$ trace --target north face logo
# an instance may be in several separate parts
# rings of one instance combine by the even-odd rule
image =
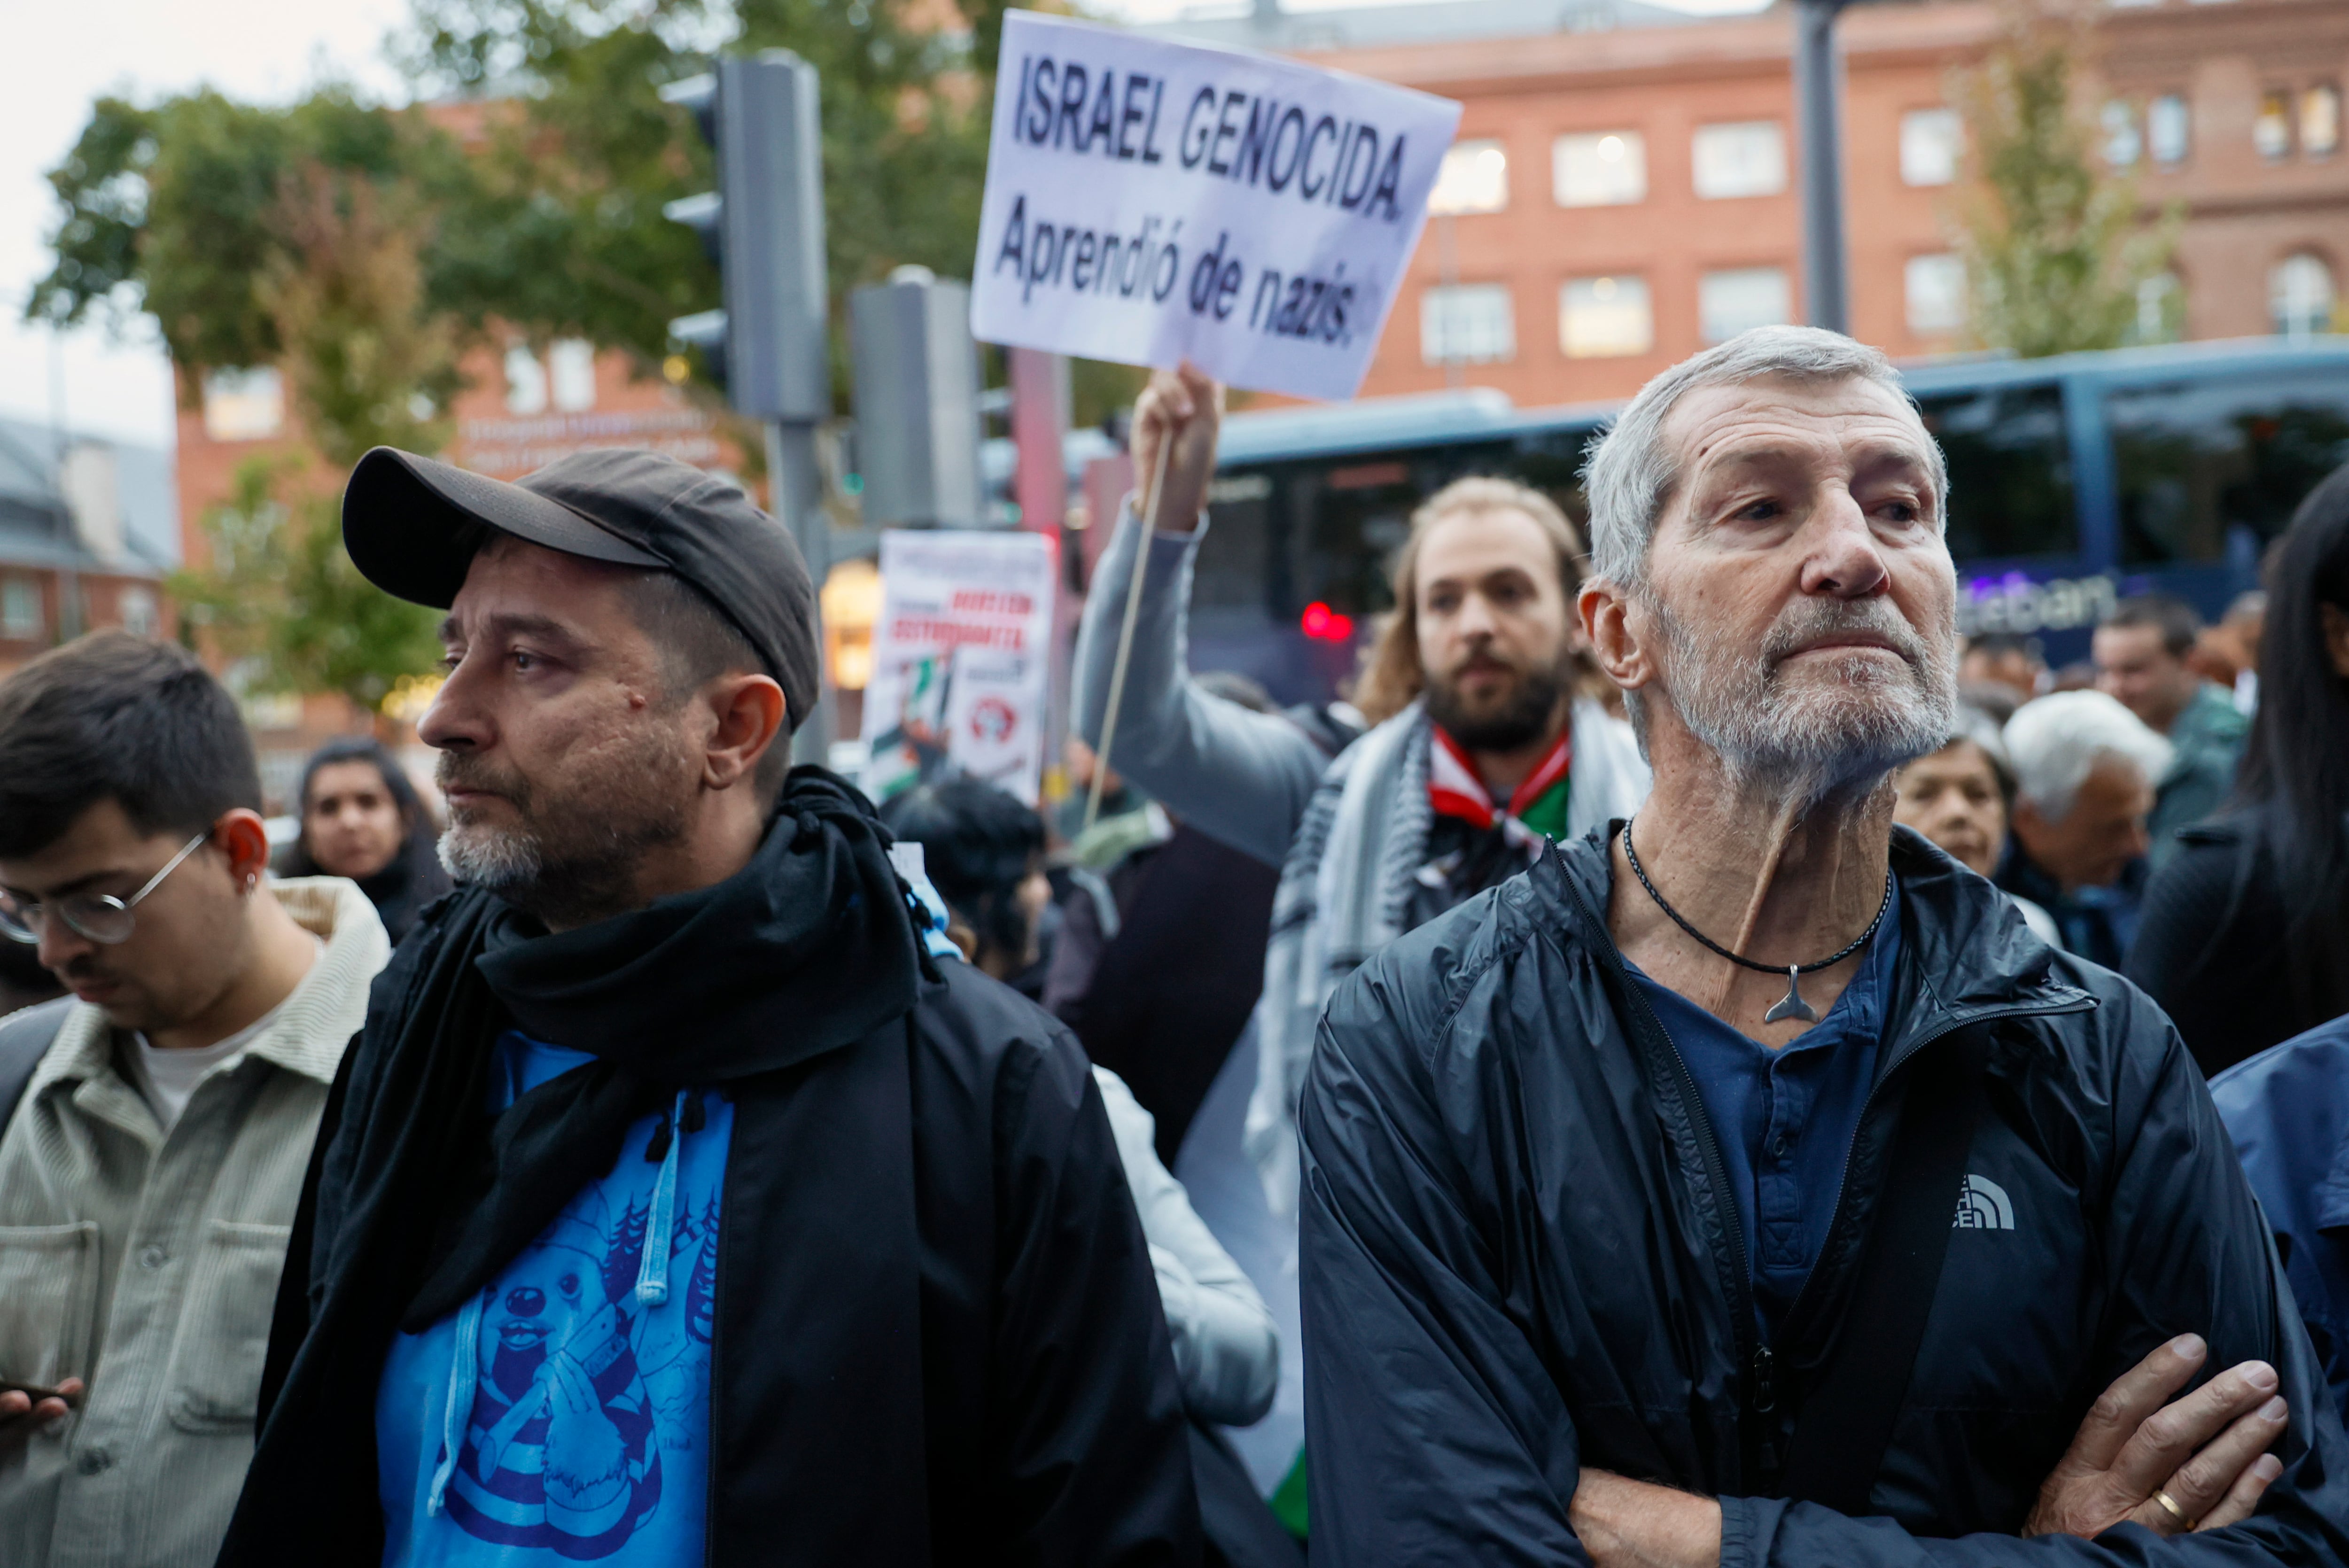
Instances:
[[[1961,1193],[1953,1224],[1954,1229],[2002,1230],[2012,1231],[2014,1227],[2013,1205],[2005,1190],[1982,1176],[1970,1174]]]

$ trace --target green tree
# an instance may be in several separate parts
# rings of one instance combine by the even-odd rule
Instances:
[[[1982,66],[1960,76],[1957,93],[1976,157],[1980,185],[1961,208],[1959,242],[1971,295],[1971,333],[1984,345],[2027,357],[2122,346],[2137,335],[2140,285],[2165,272],[2182,218],[2174,209],[2147,223],[2134,178],[2105,168],[2095,132],[2073,98],[2085,24],[2051,15],[2031,0],[2010,0],[2004,36]]]
[[[711,157],[684,111],[660,101],[661,87],[708,68],[713,51],[791,47],[820,71],[836,401],[847,408],[846,294],[907,263],[967,276],[974,257],[994,62],[1006,0],[961,0],[961,11],[919,0],[420,0],[393,54],[425,107],[387,109],[331,85],[286,108],[251,107],[205,90],[144,105],[106,97],[50,181],[65,212],[53,239],[54,264],[27,302],[28,317],[57,324],[152,314],[191,394],[208,369],[272,365],[284,372],[293,409],[336,474],[299,476],[323,492],[372,444],[436,450],[462,352],[495,332],[584,338],[628,352],[651,375],[668,355],[667,322],[719,304],[719,277],[691,233],[661,216],[664,203],[710,186]],[[418,647],[397,615],[348,616],[340,567],[297,575],[303,548],[333,555],[330,538],[308,542],[309,507],[288,510],[274,613],[290,624],[314,616],[305,592],[352,625],[390,626],[388,645],[333,688],[358,691]],[[1081,364],[1076,414],[1089,422],[1140,386],[1137,371]],[[292,661],[271,680],[324,678],[293,635],[270,634],[254,655]]]
[[[718,304],[718,279],[691,234],[661,216],[663,203],[710,187],[711,156],[682,110],[659,101],[662,86],[708,69],[711,52],[789,47],[817,67],[821,79],[828,274],[833,299],[835,388],[846,407],[846,295],[905,263],[964,277],[971,268],[985,165],[989,85],[1004,0],[969,0],[960,26],[935,26],[886,0],[417,0],[415,26],[397,54],[421,95],[505,94],[489,116],[463,216],[444,224],[443,263],[464,279],[471,320],[491,314],[538,332],[575,334],[656,362],[667,350],[668,320]]]
[[[447,304],[434,300],[426,263],[435,213],[465,188],[468,168],[451,141],[418,116],[370,108],[331,88],[285,108],[253,108],[204,90],[142,108],[118,98],[100,99],[74,150],[51,177],[66,212],[54,239],[56,263],[27,302],[27,315],[62,325],[97,315],[120,321],[140,309],[153,315],[191,393],[209,368],[273,365],[282,369],[295,418],[335,472],[314,479],[264,462],[240,472],[233,502],[200,522],[210,542],[211,566],[178,574],[173,594],[222,652],[240,660],[255,690],[336,690],[372,708],[399,676],[429,669],[437,653],[429,614],[390,599],[360,578],[343,553],[330,495],[358,455],[378,443],[432,452],[448,434],[437,412],[455,386],[458,339]],[[288,503],[281,488],[305,492]]]

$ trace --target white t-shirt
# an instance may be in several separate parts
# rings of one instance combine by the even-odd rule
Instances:
[[[240,1057],[254,1039],[274,1023],[279,1009],[274,1009],[246,1028],[210,1047],[196,1048],[160,1048],[151,1046],[143,1034],[134,1032],[131,1036],[133,1078],[166,1133],[171,1131],[184,1110],[196,1087],[212,1070]]]
[[[282,1002],[245,1028],[209,1047],[194,1048],[160,1048],[153,1047],[142,1033],[131,1033],[131,1076],[167,1135],[184,1111],[197,1085],[214,1069],[234,1060],[274,1023],[285,1005]],[[313,934],[313,962],[324,944]]]

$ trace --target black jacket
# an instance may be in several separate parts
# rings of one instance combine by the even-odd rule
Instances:
[[[2295,932],[2269,822],[2275,806],[2264,803],[2183,829],[2172,855],[2147,887],[2137,934],[2125,972],[2170,1016],[2207,1076],[2349,1011],[2349,965],[2321,938]]]
[[[1306,1178],[1301,1244],[1316,1563],[1554,1563],[1583,1561],[1567,1513],[1583,1464],[1720,1497],[1723,1564],[2340,1562],[2349,1541],[2349,1447],[2200,1075],[2160,1013],[2118,976],[2047,950],[1992,886],[1904,829],[1892,842],[1904,928],[1876,1089],[1862,1113],[1835,1223],[1812,1278],[1761,1362],[1739,1230],[1717,1147],[1677,1051],[1632,984],[1604,923],[1611,877],[1600,833],[1547,854],[1529,872],[1397,942],[1339,988],[1326,1016],[1300,1111]],[[1995,1188],[2013,1227],[1955,1232],[1911,1384],[1864,1522],[1782,1499],[1774,1464],[1838,1325],[1879,1186],[1906,1066],[1975,1020],[1992,1023],[1987,1106],[1966,1170]],[[2275,1363],[2292,1410],[2282,1475],[2252,1522],[2167,1542],[2132,1525],[2100,1539],[2011,1540],[2095,1396],[2167,1337],[2189,1329],[2209,1336],[2213,1370],[2255,1356]]]
[[[1177,1564],[1200,1553],[1185,1419],[1152,1267],[1098,1092],[1081,1048],[1050,1016],[968,966],[919,965],[900,894],[864,817],[834,789],[793,828],[800,775],[753,867],[715,889],[620,917],[647,938],[635,960],[514,999],[510,987],[485,1000],[473,974],[512,976],[538,953],[574,954],[605,927],[483,950],[457,934],[512,919],[481,892],[436,904],[377,984],[367,1028],[346,1057],[295,1226],[264,1385],[261,1438],[221,1560],[223,1564],[378,1564],[382,1553],[374,1410],[386,1349],[404,1317],[433,1320],[450,1295],[415,1282],[497,1264],[518,1231],[496,1216],[523,1204],[559,1207],[577,1182],[510,1180],[523,1150],[564,1154],[541,1136],[563,1116],[626,1124],[634,1076],[673,1067],[689,1081],[719,1083],[735,1103],[717,1270],[706,1562],[714,1564]],[[514,1101],[481,1150],[479,1188],[447,1181],[412,1152],[440,1135],[414,1086],[475,1085],[495,1030],[508,1022],[585,1048],[595,1010],[641,1009],[583,1066]],[[433,1015],[428,999],[450,992],[476,999]],[[437,1225],[404,1211],[447,1209]]]

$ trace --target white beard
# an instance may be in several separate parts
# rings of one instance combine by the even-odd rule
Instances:
[[[1718,756],[1733,783],[1820,797],[1841,787],[1874,781],[1947,742],[1956,723],[1955,636],[1920,634],[1885,598],[1856,601],[1799,600],[1782,614],[1757,651],[1732,653],[1692,633],[1664,604],[1652,603],[1669,645],[1664,694],[1692,735]],[[1900,656],[1897,662],[1878,652],[1853,651],[1808,655],[1803,680],[1787,681],[1783,665],[1795,647],[1837,630],[1880,634]]]
[[[480,824],[451,823],[438,841],[437,851],[440,863],[453,880],[503,894],[534,884],[543,870],[543,856],[538,841],[531,835],[504,832]]]

